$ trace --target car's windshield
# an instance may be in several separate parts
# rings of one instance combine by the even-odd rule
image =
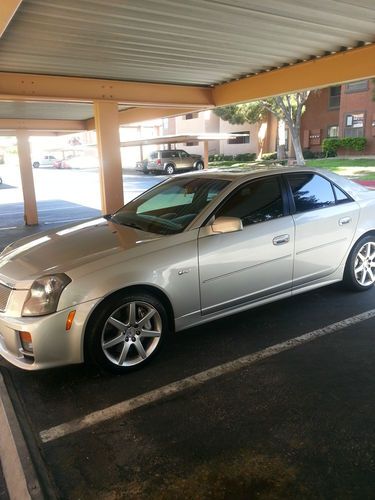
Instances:
[[[220,179],[187,177],[168,181],[148,191],[122,208],[111,217],[111,221],[123,225],[162,235],[181,233],[192,221],[218,194],[223,188],[229,184],[228,180]]]

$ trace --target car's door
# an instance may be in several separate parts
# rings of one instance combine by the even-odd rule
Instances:
[[[294,219],[296,228],[295,239],[295,260],[293,278],[293,287],[299,287],[333,273],[340,265],[353,239],[359,216],[359,208],[356,202],[351,199],[349,195],[327,179],[319,174],[308,172],[286,174],[295,207]]]
[[[180,150],[179,152],[180,160],[179,167],[184,169],[191,168],[192,159],[190,155],[185,151],[184,150]]]
[[[292,217],[288,215],[280,177],[276,176],[269,176],[243,184],[233,192],[215,212],[216,221],[220,217],[240,217],[243,224],[243,231],[221,234],[213,234],[210,224],[200,229],[198,242],[198,249],[202,314],[210,314],[254,301],[283,292],[289,292],[291,288],[293,263],[294,235],[294,225]]]

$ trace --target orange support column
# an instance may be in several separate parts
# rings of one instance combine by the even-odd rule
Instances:
[[[206,139],[204,142],[204,153],[203,157],[204,163],[204,168],[207,169],[208,169],[209,153],[208,141]]]
[[[100,167],[100,183],[101,189],[102,211],[104,214],[113,213],[124,205],[123,183],[121,157],[118,112],[118,107],[117,103],[106,101],[96,101],[94,104],[94,111],[98,148]]]
[[[35,190],[31,158],[30,150],[29,135],[27,131],[21,131],[21,130],[16,133],[17,139],[17,144],[19,160],[21,179],[24,201],[24,220],[26,225],[34,225],[38,224],[38,220]]]

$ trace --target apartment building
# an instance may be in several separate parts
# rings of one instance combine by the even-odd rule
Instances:
[[[370,80],[361,80],[312,92],[306,103],[306,110],[302,117],[301,130],[301,140],[303,148],[316,152],[321,151],[323,139],[329,137],[366,137],[367,143],[364,155],[375,155],[375,119],[374,82]]]

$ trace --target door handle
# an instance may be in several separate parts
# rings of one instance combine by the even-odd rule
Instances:
[[[273,238],[273,240],[272,240],[274,245],[280,245],[288,243],[290,240],[290,235],[288,234],[282,234],[284,235],[279,235]]]
[[[351,217],[344,217],[339,220],[339,225],[342,226],[351,222]]]

